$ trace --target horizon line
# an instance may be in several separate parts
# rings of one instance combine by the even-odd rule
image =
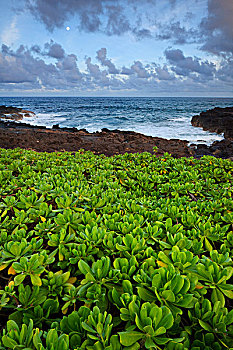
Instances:
[[[86,95],[82,96],[63,95],[54,95],[56,96],[49,95],[45,96],[47,95],[39,96],[41,95],[30,95],[6,96],[1,96],[0,94],[0,98],[38,98],[36,97],[41,98],[222,98],[233,99],[233,96],[118,96],[120,95],[112,96],[90,96]]]

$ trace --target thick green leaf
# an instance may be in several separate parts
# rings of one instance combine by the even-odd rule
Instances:
[[[170,290],[166,290],[162,292],[162,297],[166,300],[170,302],[175,302],[176,299],[174,293]]]
[[[7,347],[7,348],[14,349],[14,348],[17,344],[17,342],[11,338],[6,335],[5,334],[2,338],[3,345]]]
[[[212,332],[213,331],[211,326],[206,322],[202,321],[203,320],[198,319],[198,321],[202,328],[203,328],[207,331]]]
[[[144,334],[140,332],[132,331],[128,331],[124,332],[120,332],[118,333],[120,337],[120,343],[125,346],[130,346],[137,342],[139,340],[143,338],[144,336]]]
[[[32,284],[36,286],[41,286],[42,284],[41,278],[37,275],[30,275]]]
[[[19,274],[21,275],[17,275],[14,279],[14,283],[16,287],[17,286],[21,284],[24,280],[26,276],[27,275]]]
[[[143,287],[137,287],[138,293],[138,294],[143,301],[147,301],[151,302],[155,300],[156,298],[155,294]]]
[[[89,266],[85,261],[81,260],[80,260],[78,264],[79,270],[85,275],[88,273],[92,274],[91,268]]]

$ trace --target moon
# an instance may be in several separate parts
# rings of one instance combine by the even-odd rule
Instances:
[[[69,25],[68,27],[67,25],[66,30],[69,31],[70,29]]]

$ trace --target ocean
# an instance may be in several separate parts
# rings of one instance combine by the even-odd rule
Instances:
[[[194,98],[186,97],[184,98],[158,97],[70,97],[0,97],[0,105],[14,106],[30,110],[36,113],[35,117],[25,118],[22,121],[34,125],[50,127],[58,123],[60,127],[75,127],[79,129],[84,128],[91,132],[99,131],[103,128],[125,130],[130,130],[142,133],[149,136],[155,136],[170,139],[177,139],[186,140],[192,143],[203,143],[210,144],[214,141],[223,139],[223,135],[208,132],[192,126],[191,121],[192,116],[211,108],[233,106],[233,98]]]

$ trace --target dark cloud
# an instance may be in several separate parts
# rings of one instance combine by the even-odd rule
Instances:
[[[110,35],[115,34],[119,35],[129,30],[130,28],[129,22],[124,12],[124,2],[116,0],[49,0],[25,0],[27,9],[39,20],[44,23],[48,30],[52,31],[57,27],[62,27],[67,20],[72,16],[77,16],[79,23],[79,29],[89,32],[93,32],[101,30]]]
[[[91,57],[87,57],[85,61],[86,67],[85,71],[80,71],[78,65],[78,59],[76,55],[66,53],[62,46],[53,42],[49,42],[43,47],[35,46],[28,48],[22,45],[17,50],[13,50],[9,47],[3,44],[0,53],[0,87],[4,90],[24,89],[25,90],[61,91],[65,90],[72,91],[89,91],[93,92],[100,91],[104,92],[119,90],[127,92],[134,91],[145,93],[184,91],[203,91],[211,89],[215,92],[219,89],[229,91],[229,85],[233,86],[233,60],[229,58],[221,60],[217,68],[214,63],[196,57],[186,56],[180,49],[166,49],[165,54],[168,64],[162,65],[156,63],[144,64],[139,59],[127,67],[116,67],[108,57],[106,48],[98,49],[96,58],[100,64],[93,62]],[[53,55],[47,55],[54,46],[54,44],[57,49]],[[46,63],[49,57],[54,57],[54,63]]]
[[[199,34],[198,30],[194,29],[188,29],[181,25],[180,21],[176,21],[168,25],[159,25],[159,32],[156,36],[157,39],[164,40],[170,40],[175,44],[181,45],[183,44],[196,42],[198,38]]]
[[[201,44],[201,49],[218,55],[220,54],[225,55],[233,54],[233,28],[232,24],[233,12],[233,0],[189,0],[185,1],[171,0],[164,0],[163,2],[155,0],[123,0],[23,0],[24,7],[30,11],[35,17],[45,25],[48,30],[52,31],[56,28],[64,27],[65,23],[73,16],[77,21],[77,26],[80,31],[93,32],[99,31],[108,35],[121,35],[128,32],[132,33],[138,41],[147,38],[153,38],[157,40],[165,40],[177,45],[183,45],[189,43],[196,43]],[[55,55],[63,54],[56,51],[59,49],[54,47],[51,51],[51,57],[57,58]],[[207,4],[207,13],[204,18],[198,17],[200,11],[201,13]],[[168,19],[163,20],[163,15],[159,11],[160,6],[165,11],[164,17]],[[176,7],[181,6],[179,14],[177,14]],[[194,22],[192,20],[194,16],[196,18]]]
[[[202,20],[200,27],[201,29],[201,35],[204,39],[204,43],[201,49],[215,54],[222,54],[233,55],[233,0],[208,0],[208,16]]]
[[[140,29],[134,28],[132,31],[136,38],[136,39],[141,40],[147,38],[153,38],[153,35],[149,29],[145,29],[145,28]]]
[[[0,56],[0,82],[3,83],[19,84],[24,83],[28,83],[31,89],[42,87],[49,88],[58,88],[66,86],[69,82],[69,87],[72,86],[71,82],[78,81],[81,79],[81,75],[78,69],[76,62],[77,59],[75,55],[67,55],[56,63],[58,64],[47,64],[44,59],[32,56],[34,52],[39,53],[43,51],[38,47],[29,49],[21,45],[18,50],[14,51],[4,45],[3,44]]]
[[[56,43],[52,40],[51,39],[50,43],[46,43],[45,45],[46,55],[53,58],[60,59],[64,58],[65,56],[65,51],[60,44]]]
[[[161,81],[168,80],[174,80],[175,78],[174,74],[171,72],[169,72],[167,65],[165,65],[162,67],[159,65],[154,63],[153,65],[155,70],[155,75],[157,79]]]
[[[38,54],[41,54],[41,49],[39,45],[34,45],[31,47],[31,51]]]
[[[127,32],[133,33],[138,40],[155,37],[151,30],[143,25],[143,19],[147,18],[147,22],[154,22],[156,18],[160,15],[157,11],[157,0],[128,0],[41,0],[24,0],[25,4],[25,8],[29,10],[33,15],[37,19],[44,23],[48,30],[52,31],[56,28],[61,28],[69,18],[73,17],[77,18],[77,25],[79,29],[88,32],[92,32],[101,31],[108,35],[121,35]],[[161,33],[161,38],[172,38],[176,37],[177,42],[184,40],[187,33],[183,27],[182,28],[178,22],[171,25],[170,28],[166,28],[166,34]],[[178,0],[165,0],[164,4],[174,8]],[[160,31],[163,32],[165,27],[163,26]],[[176,33],[172,34],[173,30]]]
[[[121,74],[125,75],[129,75],[127,76],[134,74],[133,70],[124,66],[123,66],[121,70]]]
[[[85,62],[87,67],[87,69],[91,76],[92,76],[96,79],[100,79],[103,74],[106,76],[106,71],[102,72],[101,71],[99,65],[95,64],[94,65],[91,61],[91,57],[88,57]]]
[[[106,48],[101,48],[101,49],[97,51],[97,55],[96,57],[98,60],[102,65],[107,67],[110,74],[118,74],[119,72],[119,71],[111,61],[112,60],[107,59],[107,52]]]
[[[43,51],[39,45],[33,45],[30,50],[32,51],[30,52],[43,56],[45,56],[57,59],[61,59],[65,57],[65,51],[60,44],[57,43],[52,40],[50,40],[50,42],[45,43],[44,48],[44,50]]]
[[[229,58],[225,60],[223,60],[221,61],[220,66],[216,74],[217,78],[222,81],[230,83],[231,87],[231,91],[233,91],[233,58]]]
[[[216,67],[214,63],[206,61],[207,60],[203,61],[199,58],[195,57],[185,57],[183,53],[180,49],[167,49],[165,52],[165,56],[168,61],[171,64],[171,68],[176,74],[184,76],[190,76],[190,74],[195,73],[206,76],[207,77],[213,77],[216,71]]]
[[[106,11],[107,23],[105,31],[108,35],[120,35],[124,33],[129,31],[131,27],[129,21],[124,13],[123,7],[119,5],[112,5],[110,6],[106,6]]]
[[[135,61],[133,65],[131,67],[132,72],[136,73],[137,77],[140,78],[149,78],[150,75],[149,74],[148,70],[143,66],[142,62],[138,61]]]

